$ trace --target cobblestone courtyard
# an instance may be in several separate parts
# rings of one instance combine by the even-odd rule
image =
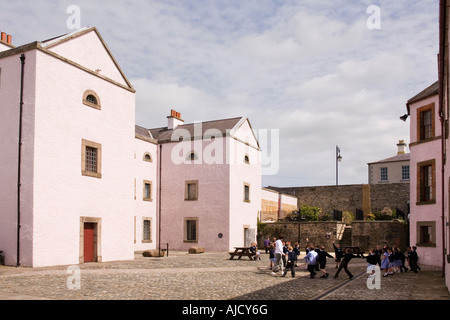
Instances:
[[[296,269],[296,278],[291,278],[289,271],[285,278],[270,275],[268,255],[262,254],[262,261],[251,261],[244,257],[240,260],[228,260],[229,255],[225,253],[208,253],[192,255],[182,252],[170,252],[169,257],[159,258],[147,258],[137,255],[134,261],[111,262],[80,265],[80,289],[72,290],[68,289],[68,280],[72,274],[68,274],[68,267],[28,268],[0,267],[0,300],[40,299],[61,300],[308,300],[313,299],[336,300],[449,300],[448,292],[438,271],[423,271],[418,274],[409,272],[381,278],[381,289],[368,290],[365,270],[366,264],[365,259],[352,259],[349,270],[356,276],[350,281],[343,270],[337,279],[333,278],[335,272],[334,261],[330,259],[327,267],[330,277],[326,279],[320,278],[320,272],[315,279],[310,279],[302,259]]]

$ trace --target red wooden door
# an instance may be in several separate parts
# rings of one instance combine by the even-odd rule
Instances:
[[[94,262],[95,255],[94,254],[95,239],[94,238],[95,224],[93,223],[85,223],[84,226],[84,262]]]

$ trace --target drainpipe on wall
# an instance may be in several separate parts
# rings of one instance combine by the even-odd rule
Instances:
[[[445,61],[445,45],[446,35],[445,33],[447,22],[446,16],[447,0],[440,0],[440,18],[439,16],[440,24],[440,44],[438,60],[439,78],[439,114],[441,125],[441,165],[442,163],[441,172],[442,196],[441,200],[442,204],[441,212],[442,236],[442,277],[445,277],[445,265],[446,267],[445,258],[446,254],[445,237],[445,207],[444,203],[445,199],[445,166],[446,158],[445,141],[446,137],[445,126],[444,94],[444,77],[445,73],[444,69]]]
[[[161,176],[162,169],[161,171],[162,163],[162,144],[160,144],[159,147],[159,187],[158,206],[159,206],[158,211],[158,229],[159,227],[158,236],[158,257],[162,256],[161,255],[161,195],[162,175]]]
[[[17,192],[17,254],[16,267],[20,267],[20,232],[21,224],[20,220],[21,216],[20,208],[21,200],[20,196],[21,186],[21,164],[22,142],[22,123],[23,105],[24,77],[25,56],[23,53],[20,57],[21,63],[21,76],[20,99],[19,124],[18,159],[18,169]]]

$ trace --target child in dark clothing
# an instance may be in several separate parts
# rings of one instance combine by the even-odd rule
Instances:
[[[400,272],[404,272],[403,271],[407,272],[408,270],[408,269],[405,265],[405,261],[406,257],[404,253],[398,248],[395,249],[397,249],[397,253],[400,260],[400,265],[399,263],[400,271]]]
[[[291,276],[294,277],[295,277],[295,267],[296,253],[294,252],[292,246],[288,247],[287,258],[287,263],[283,274],[282,277],[285,277],[287,273],[287,269],[290,269],[291,271]]]
[[[374,277],[375,273],[375,268],[378,263],[379,258],[377,254],[375,249],[371,249],[373,250],[370,250],[370,254],[366,257],[366,260],[368,264],[367,269],[367,273],[371,272],[371,274],[367,277]]]
[[[415,273],[418,273],[418,264],[417,266],[418,256],[416,251],[416,247],[410,248],[412,247],[408,247],[408,259],[411,270]]]
[[[343,256],[343,253],[341,247],[340,249],[340,244],[335,245],[333,241],[333,245],[335,252],[336,269],[337,268],[338,268],[340,264],[341,260]]]
[[[300,254],[300,250],[299,245],[300,244],[296,243],[293,249],[293,250],[296,255],[295,264],[296,268],[298,266],[297,264],[298,258]]]
[[[319,268],[322,273],[321,279],[322,278],[328,278],[329,275],[325,269],[327,257],[332,258],[335,260],[337,260],[327,252],[326,253],[325,248],[326,247],[322,246],[318,254],[318,259]]]
[[[352,279],[354,277],[348,269],[347,270],[348,264],[352,258],[355,258],[359,256],[357,256],[352,254],[350,248],[347,248],[345,253],[340,264],[338,269],[334,277],[335,278],[337,278],[339,274],[342,269],[346,272],[349,277],[349,279]]]

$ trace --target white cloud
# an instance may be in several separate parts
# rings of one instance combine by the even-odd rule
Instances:
[[[150,1],[96,1],[78,0],[83,26],[95,24],[137,91],[136,123],[148,127],[164,126],[170,109],[176,109],[187,122],[242,116],[249,116],[254,129],[280,129],[281,170],[277,176],[264,177],[263,184],[284,185],[317,185],[334,183],[334,148],[340,145],[344,159],[340,166],[340,182],[345,183],[367,182],[367,163],[394,155],[399,138],[408,140],[408,126],[397,118],[406,112],[405,102],[437,79],[438,26],[438,2],[434,1],[378,0],[381,11],[381,30],[370,30],[366,28],[367,8],[373,1],[366,0],[357,2],[341,0],[305,1],[241,0],[191,1],[160,0]],[[0,28],[14,35],[14,43],[21,44],[53,37],[67,32],[65,10],[73,1],[26,0],[13,2],[0,0]]]

